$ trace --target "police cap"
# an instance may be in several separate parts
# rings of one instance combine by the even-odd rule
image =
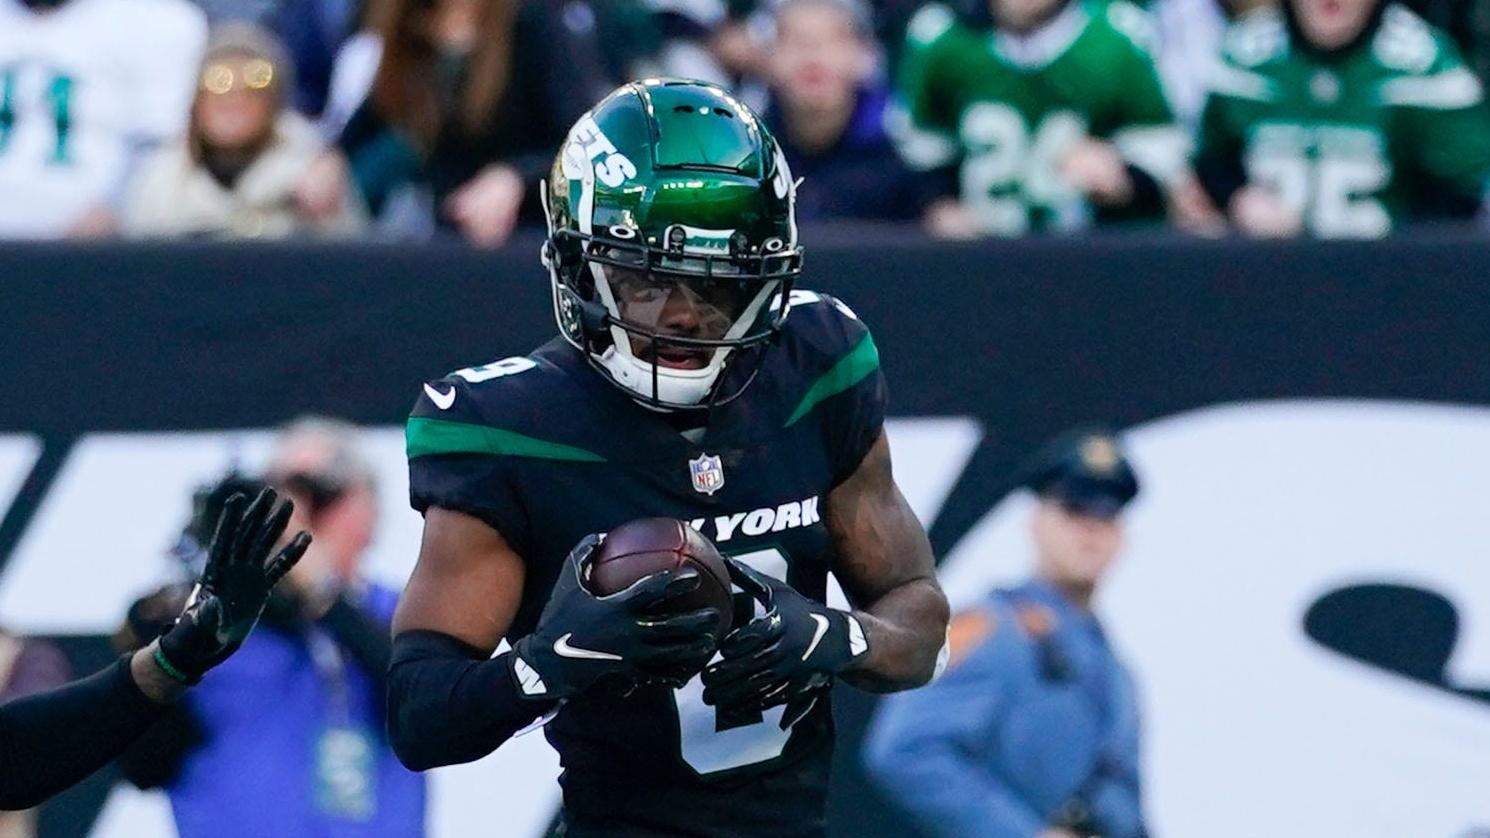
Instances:
[[[1042,496],[1057,501],[1077,513],[1104,518],[1116,517],[1139,490],[1138,479],[1116,435],[1106,430],[1083,429],[1064,434],[1051,442],[1036,455],[1028,470],[1025,485]]]

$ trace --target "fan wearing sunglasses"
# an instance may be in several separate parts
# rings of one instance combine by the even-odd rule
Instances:
[[[324,144],[312,124],[288,107],[293,67],[279,41],[268,31],[247,23],[231,23],[215,29],[199,74],[185,137],[156,151],[144,162],[130,192],[124,219],[127,234],[148,237],[281,238],[300,235],[335,236],[355,234],[367,220],[359,200],[348,188],[337,200],[318,204],[300,200],[297,190],[306,172],[322,154]]]

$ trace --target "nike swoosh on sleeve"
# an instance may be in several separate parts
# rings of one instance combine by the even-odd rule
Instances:
[[[424,386],[424,392],[433,403],[442,411],[447,410],[453,405],[456,397],[456,389],[452,387],[448,393],[442,393],[431,385],[426,383]]]

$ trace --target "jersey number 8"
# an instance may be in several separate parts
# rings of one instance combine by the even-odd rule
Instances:
[[[699,775],[708,775],[758,764],[781,756],[792,733],[792,729],[782,730],[781,725],[785,707],[776,707],[763,712],[761,722],[718,731],[716,711],[702,701],[703,686],[701,676],[695,676],[690,682],[673,692],[678,715],[681,755],[685,762]],[[771,548],[736,555],[732,557],[760,572],[781,580],[787,578],[787,558],[779,549]]]

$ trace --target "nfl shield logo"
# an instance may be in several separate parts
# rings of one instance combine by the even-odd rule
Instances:
[[[696,459],[688,461],[693,487],[696,491],[711,496],[724,485],[724,476],[720,456],[702,455]]]

